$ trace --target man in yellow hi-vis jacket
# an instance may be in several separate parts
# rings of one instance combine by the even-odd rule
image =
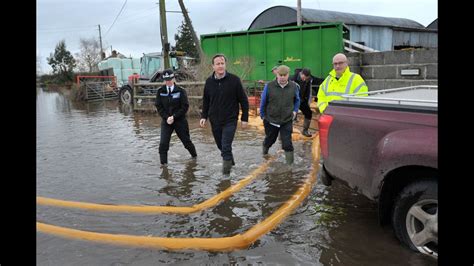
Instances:
[[[368,88],[362,77],[358,74],[350,72],[348,65],[348,59],[344,54],[338,53],[333,58],[333,68],[322,84],[321,84],[317,95],[318,101],[317,107],[319,108],[320,113],[323,113],[330,101],[343,99],[342,95],[346,94],[368,92]],[[367,96],[365,93],[359,96]]]

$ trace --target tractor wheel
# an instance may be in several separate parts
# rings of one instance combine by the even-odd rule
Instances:
[[[122,104],[127,104],[131,105],[133,100],[133,96],[132,89],[130,86],[123,86],[120,90],[119,95],[119,99]]]

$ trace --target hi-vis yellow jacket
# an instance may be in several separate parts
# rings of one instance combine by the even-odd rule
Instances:
[[[355,93],[368,92],[368,88],[365,82],[362,77],[358,74],[350,72],[349,66],[346,69],[338,81],[336,78],[336,73],[334,69],[330,72],[328,76],[323,82],[320,86],[317,96],[318,100],[317,106],[322,114],[327,107],[329,102],[334,100],[338,100],[343,99],[342,95],[346,94]],[[367,96],[365,93],[359,96]]]

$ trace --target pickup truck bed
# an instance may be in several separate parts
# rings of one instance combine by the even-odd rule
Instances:
[[[420,107],[424,106],[431,107],[435,110],[437,110],[437,99],[438,95],[437,90],[437,86],[429,85],[424,86],[416,86],[374,91],[363,93],[369,95],[366,97],[358,97],[362,94],[349,94],[345,95],[345,99],[350,102],[375,103],[397,105],[401,107],[403,106]]]
[[[438,151],[437,86],[417,86],[369,92],[365,98],[358,95],[346,95],[344,100],[331,102],[319,121],[322,156],[321,178],[324,184],[329,185],[333,179],[341,180],[370,199],[377,201],[379,208],[379,215],[382,223],[390,221],[398,238],[410,248],[437,257],[437,192],[438,170],[437,155]]]

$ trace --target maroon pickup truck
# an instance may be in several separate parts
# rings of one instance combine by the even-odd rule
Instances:
[[[391,222],[395,234],[400,241],[412,249],[437,258],[438,250],[438,162],[438,151],[437,86],[417,86],[369,92],[367,97],[357,97],[357,95],[346,95],[344,100],[331,102],[319,120],[322,165],[319,177],[325,185],[330,185],[333,179],[341,180],[362,194],[378,203],[379,218],[382,224]]]

